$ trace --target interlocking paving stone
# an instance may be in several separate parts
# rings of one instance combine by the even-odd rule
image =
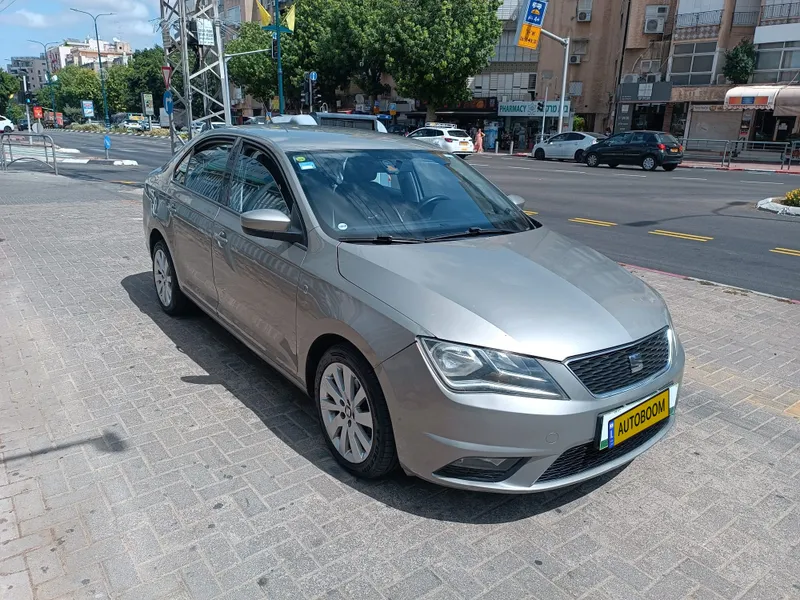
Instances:
[[[800,306],[751,293],[729,294],[725,288],[634,269],[666,298],[689,355],[678,421],[668,438],[624,470],[575,488],[531,496],[510,497],[446,490],[398,473],[380,482],[357,481],[327,456],[310,401],[199,311],[181,320],[163,315],[154,297],[142,232],[140,201],[117,186],[22,173],[3,173],[0,184],[0,599],[105,598],[140,600],[291,598],[557,599],[562,598],[775,599],[800,597],[800,418],[792,412],[800,397]]]

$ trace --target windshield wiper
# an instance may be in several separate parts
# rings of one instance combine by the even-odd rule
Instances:
[[[421,243],[426,240],[416,238],[398,237],[387,235],[378,235],[371,237],[341,237],[338,241],[342,242],[355,243],[390,244],[404,244]]]
[[[489,228],[471,227],[465,231],[450,233],[425,238],[426,242],[470,237],[474,237],[482,235],[499,235],[504,234],[519,233],[520,231],[516,230],[497,228]]]

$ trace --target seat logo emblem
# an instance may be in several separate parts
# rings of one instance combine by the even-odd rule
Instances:
[[[630,365],[631,373],[634,374],[638,373],[644,369],[644,365],[641,353],[636,352],[628,356],[628,360]]]

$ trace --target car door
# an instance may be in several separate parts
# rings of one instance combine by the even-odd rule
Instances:
[[[297,220],[300,228],[300,215],[282,172],[272,154],[264,147],[245,141],[240,144],[233,161],[227,197],[216,218],[213,249],[214,279],[219,299],[218,314],[252,344],[268,357],[294,373],[297,369],[296,348],[296,295],[301,266],[306,254],[305,246],[278,240],[259,238],[247,235],[241,230],[240,215],[248,211],[262,209],[276,209]]]
[[[624,152],[624,162],[628,164],[640,164],[648,150],[648,143],[652,137],[654,141],[654,135],[644,132],[633,132],[628,145]]]
[[[212,311],[217,307],[217,295],[214,283],[211,252],[214,221],[219,209],[226,178],[227,166],[234,139],[227,137],[209,139],[197,144],[175,169],[166,202],[169,215],[168,227],[171,240],[173,259],[181,287]]]
[[[608,138],[605,142],[601,154],[603,162],[618,164],[624,162],[624,154],[627,148],[631,135],[630,133],[621,133]]]
[[[546,158],[565,158],[565,147],[568,134],[564,133],[551,137],[545,145],[545,154]]]

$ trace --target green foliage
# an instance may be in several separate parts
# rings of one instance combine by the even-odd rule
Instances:
[[[119,112],[127,112],[133,107],[137,105],[139,97],[134,97],[135,91],[131,86],[131,82],[134,72],[130,66],[113,66],[107,69],[106,87],[106,91],[110,115]]]
[[[0,114],[4,114],[7,112],[7,108],[11,100],[9,97],[19,92],[21,88],[21,84],[20,79],[6,72],[0,71]]]
[[[725,64],[722,71],[726,78],[735,84],[743,84],[748,82],[755,68],[756,60],[756,52],[755,47],[751,41],[745,39],[732,49],[725,52]]]
[[[784,198],[782,202],[784,205],[796,207],[800,207],[800,189],[796,189],[787,193]]]
[[[83,68],[75,65],[70,65],[57,72],[57,80],[54,85],[57,110],[61,110],[65,105],[80,106],[82,100],[93,100],[96,110],[102,111],[102,98],[100,80],[96,72],[92,69]],[[36,98],[42,106],[50,106],[49,90],[43,89]]]
[[[69,106],[64,106],[61,111],[65,117],[68,117],[77,123],[83,118],[83,113],[81,107]]]
[[[389,14],[381,20],[385,27],[390,27],[384,42],[391,53],[387,68],[393,75],[399,90],[403,95],[416,98],[428,103],[428,116],[434,116],[436,107],[471,98],[471,94],[467,87],[467,79],[487,66],[503,27],[495,14],[501,0],[392,0]]]
[[[268,105],[271,97],[277,93],[277,74],[276,65],[269,52],[235,57],[229,60],[228,67],[229,78],[234,83],[245,88],[246,92],[261,102]],[[226,53],[231,54],[262,49],[272,49],[272,35],[261,28],[260,23],[254,22],[246,22],[241,25],[238,38],[228,43],[226,49]]]
[[[25,111],[24,106],[12,100],[13,101],[9,102],[5,110],[5,116],[11,120],[16,123],[25,117]]]
[[[164,64],[165,58],[163,49],[159,46],[135,51],[129,61],[127,68],[128,94],[125,101],[129,112],[141,112],[141,93],[153,93],[154,108],[157,115],[162,105],[162,101],[165,88],[161,68]],[[175,76],[172,82],[173,87],[182,92],[183,88],[182,78]]]
[[[586,122],[584,118],[580,116],[574,116],[573,121],[573,125],[572,129],[575,131],[585,131]]]

